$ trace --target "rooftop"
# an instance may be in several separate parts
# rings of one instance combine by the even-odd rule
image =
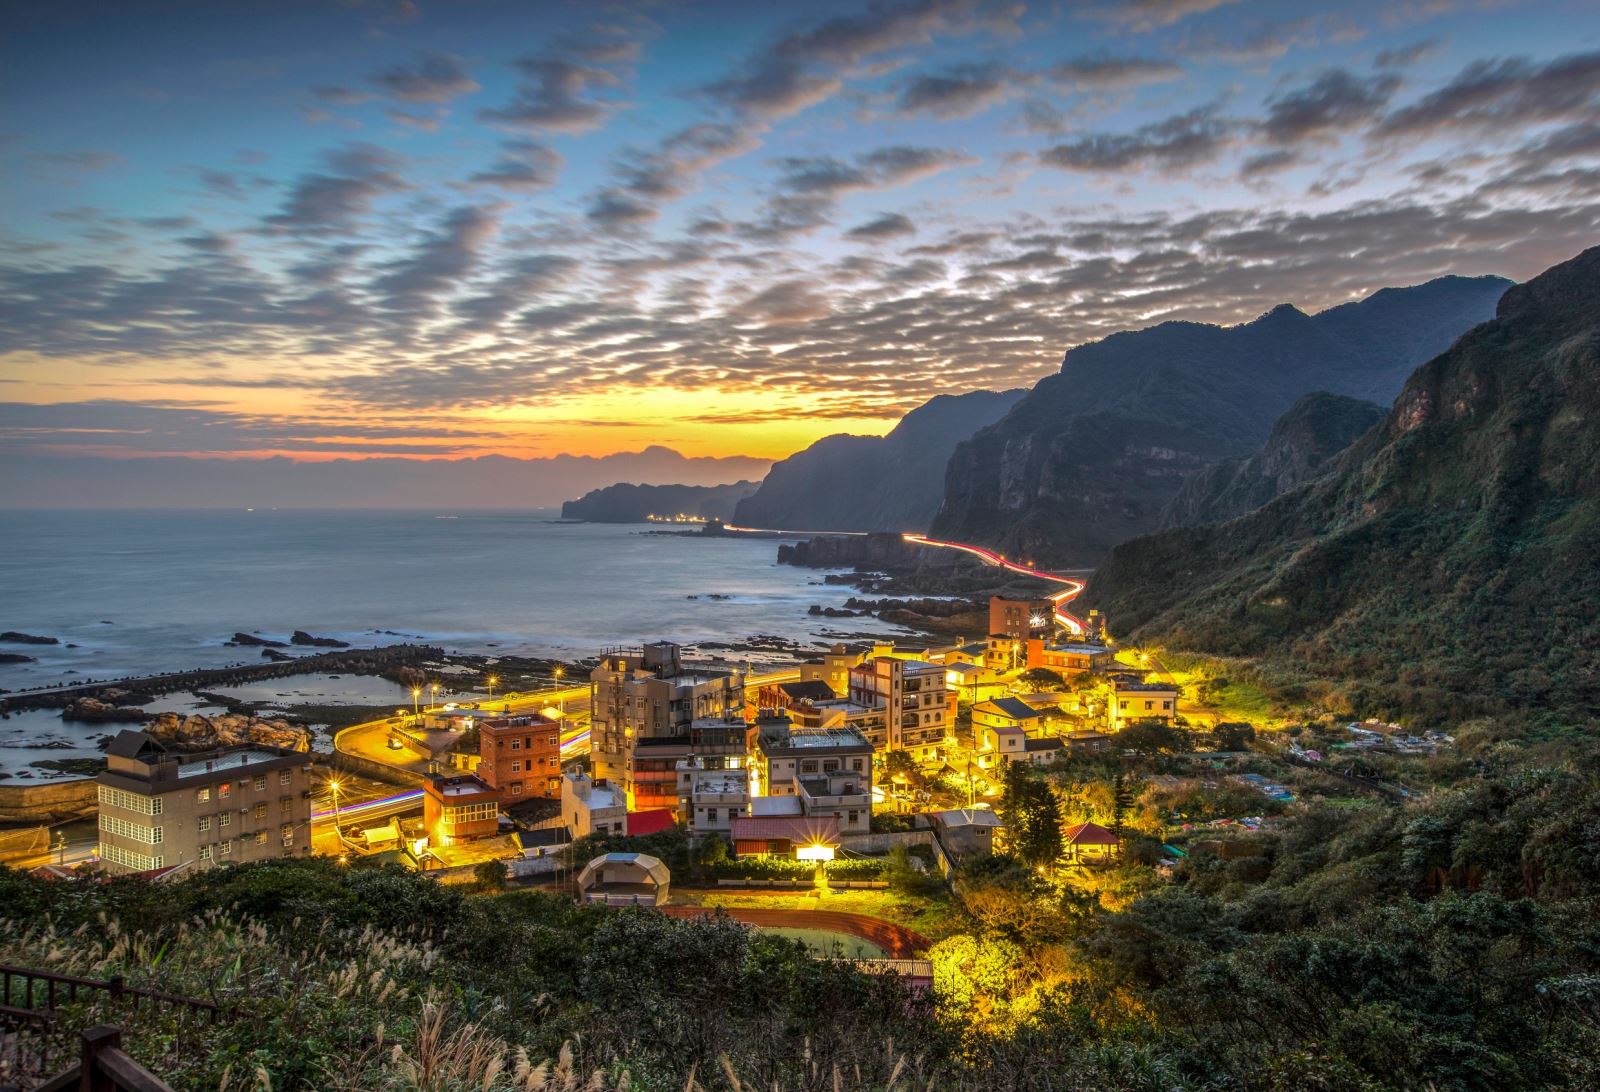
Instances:
[[[1027,720],[1041,718],[1043,713],[1017,698],[1007,697],[1000,697],[981,703],[974,710],[989,713],[997,712],[1019,720]]]
[[[486,782],[474,775],[431,778],[430,785],[433,791],[444,797],[457,797],[490,794],[495,796],[498,792]]]
[[[1041,739],[1028,739],[1024,745],[1024,749],[1029,752],[1042,752],[1062,748],[1062,741],[1058,738],[1043,738]]]
[[[1119,692],[1176,692],[1177,688],[1175,684],[1155,682],[1134,682],[1119,680],[1114,682],[1114,689]]]

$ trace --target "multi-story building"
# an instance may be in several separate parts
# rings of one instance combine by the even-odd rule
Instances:
[[[107,769],[98,776],[99,814],[99,858],[110,873],[142,872],[184,863],[196,866],[253,861],[311,852],[309,753],[254,744],[200,752],[176,752],[143,731],[123,730],[113,741],[107,753]]]
[[[953,724],[956,712],[957,692],[947,687],[947,673],[944,665],[889,657],[875,657],[850,670],[850,699],[852,703],[883,711],[882,724],[871,727],[867,736],[875,746],[885,750],[907,750],[923,761],[936,758]]]
[[[561,814],[573,840],[595,834],[625,835],[627,831],[627,807],[622,792],[602,779],[596,781],[580,770],[575,769],[563,775],[561,786]]]
[[[859,645],[835,644],[820,656],[810,657],[802,662],[799,669],[801,682],[821,681],[828,686],[836,697],[846,697],[849,687],[849,674],[852,668],[859,666],[873,649]]]
[[[432,847],[441,848],[495,836],[498,832],[501,795],[492,785],[474,774],[429,777],[424,784],[424,827]]]
[[[1054,626],[1054,602],[1048,598],[1019,599],[994,596],[990,598],[989,613],[989,634],[1002,635],[1021,641],[1049,636]]]
[[[686,829],[695,834],[717,833],[728,835],[735,817],[748,814],[750,801],[749,772],[741,767],[728,767],[713,765],[715,759],[710,756],[694,755],[678,761],[679,817]]]
[[[784,723],[767,723],[756,731],[751,778],[755,798],[793,796],[800,800],[800,814],[812,817],[833,816],[841,833],[861,833],[870,832],[873,746],[863,733],[853,729],[796,730]]]
[[[686,735],[694,720],[732,715],[743,710],[744,685],[742,676],[729,672],[685,669],[678,645],[661,641],[634,651],[608,650],[591,674],[591,745],[596,777],[626,781],[629,761],[639,743]],[[675,806],[675,765],[678,755],[665,765],[665,784]]]
[[[1137,721],[1154,720],[1170,724],[1177,714],[1178,688],[1171,684],[1156,682],[1135,682],[1115,678],[1111,683],[1111,695],[1107,704],[1108,725],[1111,731],[1118,731]]]
[[[500,793],[503,801],[509,803],[528,797],[559,799],[561,770],[560,755],[561,723],[538,713],[482,719],[478,723],[480,760],[475,773]]]

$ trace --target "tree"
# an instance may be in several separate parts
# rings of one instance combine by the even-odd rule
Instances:
[[[1063,690],[1065,685],[1062,675],[1050,669],[1039,667],[1030,669],[1022,673],[1020,680],[1043,691],[1048,690]]]
[[[1125,749],[1152,755],[1161,752],[1174,752],[1187,748],[1186,732],[1156,720],[1140,720],[1132,723],[1116,734],[1115,740],[1118,746]]]
[[[1216,751],[1239,751],[1248,750],[1256,735],[1254,727],[1246,722],[1223,722],[1215,725],[1211,731],[1211,744]]]
[[[1010,833],[1010,840],[1016,857],[1031,865],[1048,867],[1053,865],[1062,852],[1061,809],[1055,792],[1047,782],[1032,776],[1021,763],[1008,763],[1001,805]]]
[[[1111,807],[1112,829],[1120,841],[1123,835],[1123,821],[1133,805],[1133,795],[1127,784],[1123,773],[1119,770],[1113,776],[1111,787]]]
[[[480,863],[474,870],[474,877],[479,887],[485,890],[501,890],[506,886],[507,878],[507,872],[505,862],[497,860],[491,860]]]

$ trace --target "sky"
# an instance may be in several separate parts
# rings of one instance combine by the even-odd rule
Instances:
[[[58,0],[0,10],[0,450],[18,474],[46,459],[89,475],[96,462],[160,456],[293,459],[603,456],[661,445],[691,457],[780,458],[831,432],[880,433],[934,394],[1031,385],[1074,344],[1170,319],[1239,323],[1287,301],[1309,311],[1445,274],[1528,277],[1600,240],[1600,3],[1430,0],[1327,4],[1276,0],[884,0],[880,3],[510,2],[506,0],[311,0],[91,3]]]

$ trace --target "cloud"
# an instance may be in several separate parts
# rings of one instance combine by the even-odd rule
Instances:
[[[1442,42],[1437,39],[1428,39],[1403,47],[1381,50],[1374,59],[1374,66],[1381,69],[1397,69],[1409,67],[1427,57],[1435,54],[1442,48]]]
[[[780,187],[792,193],[834,196],[851,191],[882,189],[913,182],[953,167],[977,163],[976,159],[963,153],[933,148],[898,145],[880,148],[847,161],[831,157],[790,157],[779,160],[781,170]]]
[[[1524,57],[1496,60],[1480,60],[1468,66],[1445,86],[1388,115],[1377,129],[1378,135],[1390,137],[1459,129],[1493,132],[1510,131],[1527,124],[1584,118],[1600,108],[1600,51],[1569,55],[1541,64]]]
[[[919,75],[907,82],[901,92],[897,105],[901,113],[925,113],[943,119],[967,117],[1000,102],[1006,95],[1012,75],[1000,66],[992,64],[968,64],[953,67],[937,73]]]
[[[915,224],[906,216],[896,213],[886,213],[851,229],[845,234],[852,239],[873,242],[879,242],[893,238],[916,233]]]
[[[1182,66],[1169,60],[1131,56],[1117,56],[1102,51],[1056,63],[1045,71],[1052,80],[1075,87],[1096,89],[1131,87],[1168,81],[1183,74]]]
[[[75,171],[90,172],[98,172],[123,162],[123,157],[116,153],[105,151],[87,151],[64,153],[39,153],[33,157],[34,161],[47,166]]]
[[[500,226],[496,211],[474,206],[464,206],[450,212],[439,230],[427,236],[408,257],[391,264],[386,272],[372,283],[371,289],[378,297],[381,308],[401,318],[403,329],[413,329],[418,322],[437,314],[442,299],[457,289],[462,281],[476,266],[485,247]]]
[[[1362,79],[1343,69],[1331,69],[1305,87],[1271,97],[1267,103],[1267,114],[1259,129],[1269,140],[1286,144],[1322,137],[1361,126],[1380,115],[1401,83],[1400,76],[1384,74]]]
[[[419,55],[413,64],[390,67],[371,76],[369,81],[384,90],[389,96],[404,102],[442,104],[480,89],[480,85],[473,80],[459,57],[448,53],[427,52]]]
[[[570,256],[558,254],[535,254],[520,257],[511,262],[485,293],[455,302],[451,308],[469,329],[489,330],[567,281],[581,264]]]
[[[1175,170],[1211,160],[1229,145],[1234,124],[1218,117],[1215,107],[1204,106],[1124,134],[1095,134],[1073,142],[1057,145],[1040,153],[1039,160],[1043,164],[1070,170],[1112,172],[1152,167],[1162,170]]]
[[[1299,152],[1287,149],[1277,149],[1247,157],[1240,166],[1240,178],[1251,179],[1283,171],[1304,162]]]
[[[469,183],[522,192],[531,192],[547,188],[554,185],[564,164],[562,155],[552,148],[526,140],[510,140],[502,144],[500,157],[486,169],[469,176]]]
[[[712,99],[749,117],[771,119],[791,116],[832,96],[843,87],[843,71],[881,53],[929,41],[938,33],[967,34],[981,27],[997,29],[1013,25],[1016,13],[1011,4],[973,0],[914,0],[876,5],[862,13],[835,17],[780,37],[745,60],[734,73],[703,88]]]
[[[1237,2],[1237,0],[1117,0],[1102,6],[1096,5],[1083,10],[1086,15],[1126,27],[1131,30],[1142,31],[1171,25],[1193,15],[1202,14]]]
[[[589,220],[606,229],[629,227],[652,220],[658,215],[660,204],[685,195],[703,172],[728,159],[744,154],[760,144],[756,133],[750,126],[708,121],[686,127],[667,136],[653,150],[628,150],[615,168],[616,182],[593,196],[586,213]]]
[[[409,188],[400,175],[400,160],[385,149],[366,143],[352,143],[323,155],[327,170],[303,175],[295,183],[279,212],[266,218],[269,227],[289,231],[324,231],[347,230],[355,220],[367,213],[378,198]]]
[[[442,125],[444,118],[439,115],[420,115],[396,109],[389,109],[385,111],[387,117],[396,124],[426,132],[437,132]]]
[[[730,316],[737,322],[751,322],[766,326],[789,326],[828,317],[831,310],[829,300],[813,285],[799,281],[778,282],[753,296],[733,309]]]
[[[599,127],[621,104],[613,99],[601,97],[603,93],[622,86],[622,79],[612,71],[551,56],[534,56],[521,59],[515,65],[525,78],[513,101],[504,108],[479,110],[479,119],[495,125],[565,133],[583,133]]]
[[[371,96],[367,93],[344,87],[336,86],[320,86],[312,89],[312,95],[317,99],[334,105],[349,106],[359,105],[369,100]]]

